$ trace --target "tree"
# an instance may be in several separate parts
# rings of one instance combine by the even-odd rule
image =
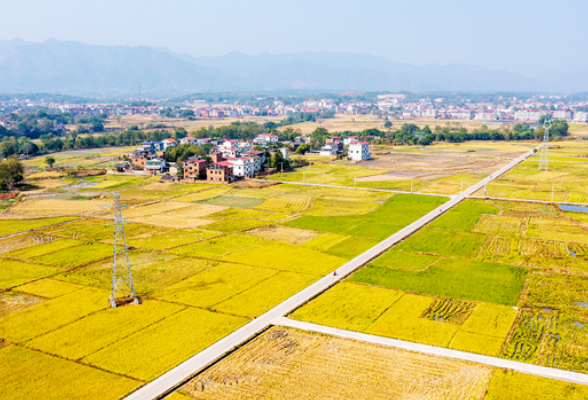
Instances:
[[[308,144],[302,144],[296,149],[296,153],[299,154],[304,154],[309,151],[310,151],[310,145]]]
[[[104,127],[103,123],[99,120],[93,120],[91,124],[91,128],[93,132],[100,132],[104,131]]]
[[[24,178],[24,167],[18,159],[14,157],[11,157],[0,163],[0,186],[8,188],[8,190],[12,191],[15,184],[21,182]]]
[[[181,111],[180,116],[184,118],[193,117],[194,115],[194,111],[190,109],[185,109]]]
[[[393,125],[391,121],[387,120],[384,124],[384,127],[387,129],[391,129]]]
[[[55,159],[53,156],[49,155],[50,156],[46,156],[44,160],[45,164],[47,164],[50,169],[52,168],[56,160]]]
[[[273,155],[271,159],[271,167],[280,170],[289,168],[290,163],[289,162],[289,161],[284,158],[282,152],[280,151],[276,151]]]

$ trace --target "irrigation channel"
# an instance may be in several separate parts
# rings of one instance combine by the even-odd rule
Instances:
[[[336,277],[331,273],[299,292],[264,314],[167,372],[128,396],[125,400],[135,400],[156,399],[165,396],[198,373],[215,362],[271,325],[280,325],[281,318],[323,292],[343,278],[349,275],[381,254],[398,242],[409,236],[447,211],[461,202],[496,178],[504,174],[532,155],[535,151],[529,151],[494,173],[459,194],[454,196],[441,206],[412,223],[349,262],[338,268]],[[439,348],[439,355],[451,354],[452,350]],[[555,379],[561,379],[556,376],[549,376]]]

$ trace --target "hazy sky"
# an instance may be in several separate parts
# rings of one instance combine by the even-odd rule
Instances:
[[[201,56],[214,56],[236,51],[250,54],[313,51],[360,52],[383,56],[395,61],[418,65],[462,63],[498,69],[504,68],[530,75],[550,70],[571,71],[588,67],[588,53],[586,49],[588,0],[408,0],[355,1],[339,0],[212,0],[208,1],[188,0],[113,0],[91,1],[69,0],[0,0],[0,40],[21,39],[38,42],[51,38],[107,45],[140,45],[163,46],[175,51]]]

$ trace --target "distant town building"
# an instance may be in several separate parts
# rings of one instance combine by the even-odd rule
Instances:
[[[532,110],[528,111],[516,111],[514,114],[514,120],[519,121],[527,121],[536,122],[544,115],[548,113]]]
[[[576,123],[577,122],[588,122],[588,112],[583,112],[579,111],[574,113]]]

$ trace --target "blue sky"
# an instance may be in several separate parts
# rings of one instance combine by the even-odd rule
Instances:
[[[508,69],[530,75],[550,71],[572,71],[588,67],[588,52],[584,51],[587,32],[588,0],[494,0],[490,1],[462,0],[349,1],[345,0],[272,0],[216,0],[212,1],[186,0],[153,1],[119,0],[88,1],[70,0],[0,0],[0,40],[21,39],[38,42],[51,38],[107,45],[138,45],[163,46],[175,51],[201,56],[212,56],[237,51],[249,54],[312,51],[362,52],[386,57],[394,61],[418,65],[462,63],[498,69]]]

